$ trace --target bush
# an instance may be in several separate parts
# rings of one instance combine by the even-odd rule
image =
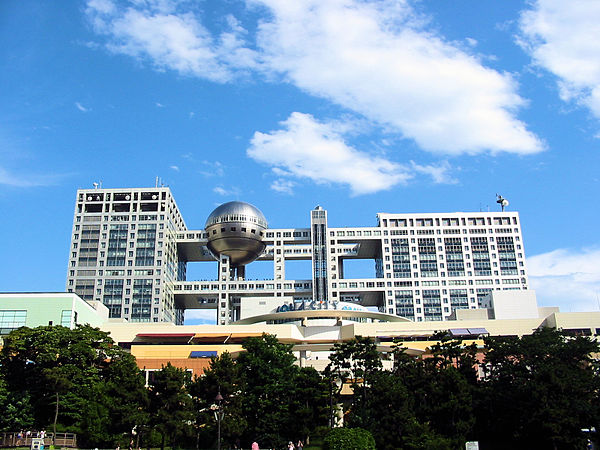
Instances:
[[[375,450],[376,448],[374,439],[372,435],[369,431],[359,428],[334,428],[329,432],[324,441],[324,450]]]

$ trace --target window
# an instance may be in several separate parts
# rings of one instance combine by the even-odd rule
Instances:
[[[72,311],[73,310],[63,310],[61,314],[61,326],[63,326],[69,328],[71,327]]]
[[[12,331],[18,328],[26,325],[27,311],[25,310],[0,310],[0,335],[7,335]]]

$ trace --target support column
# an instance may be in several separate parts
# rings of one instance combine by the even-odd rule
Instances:
[[[222,325],[228,325],[230,321],[230,312],[229,289],[229,282],[231,278],[231,270],[233,270],[230,265],[230,258],[226,255],[220,255],[219,262],[219,288],[220,286],[217,302],[217,324]]]

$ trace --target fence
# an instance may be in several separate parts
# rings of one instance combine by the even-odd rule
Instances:
[[[31,440],[39,435],[36,431],[29,434],[21,432],[4,432],[0,434],[0,447],[31,447]],[[56,440],[53,439],[53,433],[47,433],[44,438],[44,446],[46,447],[53,444],[58,447],[69,447],[73,448],[77,447],[77,438],[75,433],[56,433]]]

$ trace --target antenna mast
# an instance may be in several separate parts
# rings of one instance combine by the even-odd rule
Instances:
[[[497,203],[500,205],[503,213],[505,211],[505,207],[509,205],[509,201],[498,194],[496,194],[497,199],[496,202]]]

